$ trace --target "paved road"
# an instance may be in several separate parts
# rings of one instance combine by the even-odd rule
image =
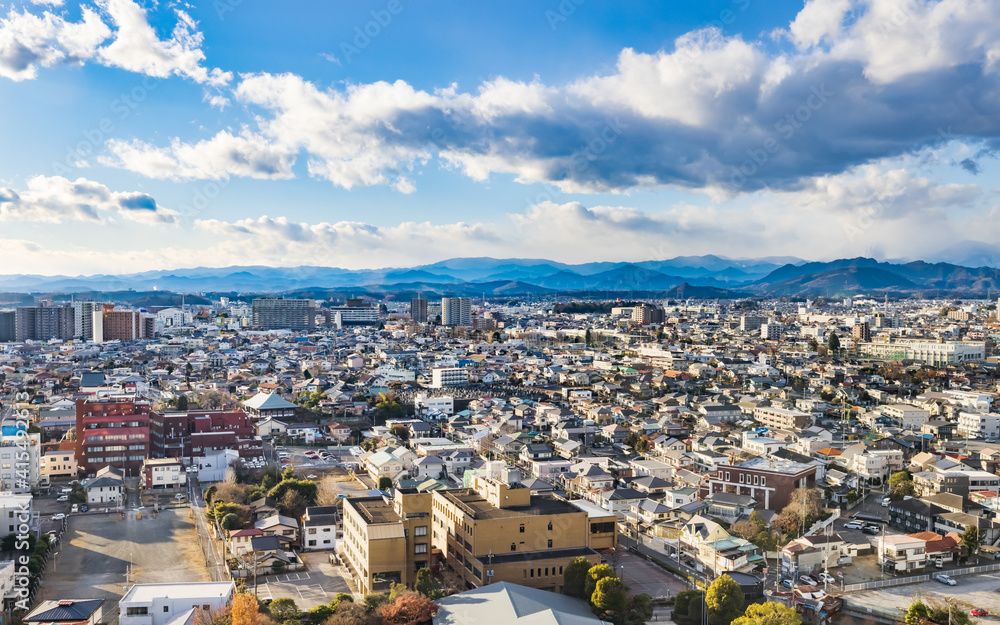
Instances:
[[[201,546],[204,561],[209,571],[212,581],[230,581],[230,577],[227,569],[226,560],[218,541],[212,539],[205,516],[206,506],[201,488],[196,478],[190,473],[188,498],[190,502],[190,507]]]
[[[982,574],[956,577],[957,586],[947,586],[935,581],[876,590],[852,592],[848,598],[854,605],[877,608],[897,608],[905,610],[914,600],[953,601],[967,612],[971,608],[984,608],[995,614],[1000,613],[1000,573]]]

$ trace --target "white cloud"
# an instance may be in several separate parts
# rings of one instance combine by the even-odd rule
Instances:
[[[119,219],[155,225],[177,224],[177,212],[161,207],[149,194],[134,192],[114,192],[104,185],[84,178],[73,181],[57,176],[35,176],[27,181],[26,189],[20,191],[10,188],[0,188],[0,222],[26,222],[59,223],[77,221],[100,223],[113,223]]]
[[[65,63],[80,63],[91,60],[105,65],[160,78],[176,75],[188,78],[198,83],[218,87],[228,84],[232,78],[232,73],[203,66],[205,56],[201,48],[204,38],[189,15],[180,9],[174,11],[177,22],[169,39],[161,40],[149,24],[146,10],[131,0],[97,0],[96,5],[103,15],[89,7],[83,7],[79,22],[71,22],[49,10],[44,10],[41,15],[11,9],[6,17],[0,20],[0,76],[15,80],[35,79],[39,67],[48,67]],[[62,2],[47,2],[59,6]]]
[[[0,76],[17,81],[35,79],[39,67],[48,67],[63,63],[80,63],[94,56],[99,45],[109,37],[110,31],[93,9],[84,8],[79,22],[71,23],[47,11],[41,16],[12,9],[5,18],[0,19]]]

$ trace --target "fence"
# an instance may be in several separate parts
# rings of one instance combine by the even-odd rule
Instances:
[[[899,623],[904,621],[905,613],[901,610],[890,608],[876,608],[865,606],[855,605],[845,599],[842,613],[851,616],[857,617],[867,622],[872,621],[879,623],[890,624]]]
[[[856,584],[852,584],[844,586],[844,593],[913,584],[927,582],[934,578],[932,574],[924,574],[922,575],[910,576]],[[993,564],[948,571],[946,574],[952,577],[975,574],[1000,571],[1000,564]]]

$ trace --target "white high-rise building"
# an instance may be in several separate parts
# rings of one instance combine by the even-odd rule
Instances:
[[[441,312],[442,324],[448,326],[472,326],[471,309],[471,298],[442,298],[441,303]]]

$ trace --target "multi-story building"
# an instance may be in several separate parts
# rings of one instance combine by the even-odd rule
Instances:
[[[112,304],[105,304],[93,311],[92,338],[95,343],[102,343],[115,340],[125,342],[151,338],[155,337],[155,317],[141,311],[115,309]]]
[[[74,311],[74,338],[78,338],[89,341],[94,339],[94,326],[95,312],[103,311],[103,304],[98,302],[88,301],[79,302],[75,301],[71,305]]]
[[[467,369],[461,368],[436,368],[432,370],[432,379],[431,386],[434,388],[441,388],[453,386],[461,386],[468,383],[468,373]]]
[[[375,325],[379,323],[379,309],[360,299],[351,298],[347,300],[344,306],[334,306],[324,310],[325,323],[339,328],[348,325]]]
[[[252,308],[253,326],[260,329],[285,329],[297,331],[309,331],[315,327],[315,317],[316,309],[312,300],[304,299],[257,298],[252,301]]]
[[[702,486],[702,499],[714,493],[727,493],[739,495],[750,495],[757,503],[757,509],[782,510],[790,501],[794,490],[798,488],[816,488],[816,466],[804,464],[772,457],[773,458],[755,458],[737,465],[720,465]]]
[[[173,622],[198,622],[226,609],[232,602],[235,586],[233,582],[190,582],[186,583],[134,584],[125,594],[119,602],[119,612],[117,618],[119,625],[165,625]],[[187,614],[188,619],[180,621],[177,619]],[[194,615],[189,614],[193,609]]]
[[[965,497],[971,492],[991,490],[1000,490],[1000,476],[985,471],[961,469],[957,470],[925,471],[913,474],[915,494],[922,497],[943,493],[957,494]]]
[[[471,303],[471,298],[442,298],[441,303],[441,311],[442,325],[449,326],[472,326]]]
[[[187,484],[185,467],[179,459],[171,458],[156,458],[154,459],[146,459],[143,463],[141,474],[143,481],[143,488],[148,490],[159,489],[168,489],[175,490]]]
[[[922,427],[930,419],[930,414],[928,410],[908,404],[891,404],[881,407],[882,414],[893,419],[902,428],[908,430],[919,431]]]
[[[869,341],[871,340],[871,330],[868,322],[860,322],[854,326],[852,330],[852,337],[856,342]]]
[[[992,413],[972,413],[963,411],[959,413],[957,431],[959,436],[969,438],[996,438],[1000,437],[1000,414]]]
[[[881,335],[875,337],[869,342],[863,342],[858,345],[860,355],[892,360],[917,360],[929,365],[940,366],[985,360],[985,341],[949,341],[917,338],[895,337]]]
[[[102,467],[109,466],[124,469],[129,473],[137,475],[144,461],[149,455],[149,432],[150,406],[148,402],[128,397],[86,400],[80,399],[76,401],[76,460],[79,467],[85,474],[93,474]]]
[[[753,418],[758,422],[770,428],[782,429],[796,431],[805,429],[813,425],[813,418],[811,414],[791,409],[767,406],[757,406],[753,412]]]
[[[307,508],[302,520],[302,550],[322,550],[335,549],[337,544],[338,521],[340,506],[315,506]]]
[[[588,546],[591,532],[614,532],[614,524],[601,515],[594,528],[586,511],[561,499],[531,495],[531,490],[516,482],[507,483],[498,479],[478,477],[472,488],[438,491],[432,494],[398,490],[393,498],[345,499],[344,554],[365,594],[387,588],[391,582],[411,583],[420,568],[433,565],[436,557],[470,584],[479,585],[506,581],[542,589],[560,590],[563,583],[563,568],[575,557],[583,556],[595,564],[600,562],[600,555]]]
[[[782,329],[782,325],[772,321],[767,322],[769,323],[762,324],[760,328],[761,338],[767,340],[780,340],[783,327]]]
[[[17,434],[4,434],[0,440],[0,488],[6,492],[23,493],[30,492],[39,486],[42,480],[41,461],[41,435],[37,433],[29,433],[23,430]]]
[[[411,313],[410,311],[411,320],[416,323],[426,323],[428,320],[428,301],[424,298],[413,298],[411,301]]]
[[[767,322],[767,318],[758,316],[743,315],[740,319],[740,330],[747,333],[759,330],[762,325]]]
[[[36,341],[61,340],[69,340],[73,338],[74,330],[74,312],[71,306],[53,306],[43,303],[38,306],[20,307],[15,310],[15,340],[20,341],[32,340]]]
[[[4,310],[0,312],[0,343],[7,342],[11,342],[16,340],[16,311],[12,310]]]
[[[44,478],[77,477],[77,464],[74,450],[55,450],[46,452],[41,458],[41,473]]]
[[[40,520],[39,513],[33,510],[33,499],[30,493],[23,494],[4,493],[0,495],[0,530],[3,534],[18,533],[18,527],[22,524],[28,524],[30,529],[35,532],[39,532]]]
[[[879,537],[877,546],[879,560],[882,564],[898,573],[918,572],[923,570],[927,562],[925,554],[926,541],[909,535],[892,535]]]
[[[662,324],[665,319],[665,311],[661,308],[642,303],[632,309],[632,321],[641,325],[658,324]]]
[[[224,449],[234,449],[243,457],[262,457],[262,443],[256,434],[256,430],[249,415],[241,410],[199,410],[184,412],[153,412],[150,416],[150,457],[157,458],[199,457]]]

